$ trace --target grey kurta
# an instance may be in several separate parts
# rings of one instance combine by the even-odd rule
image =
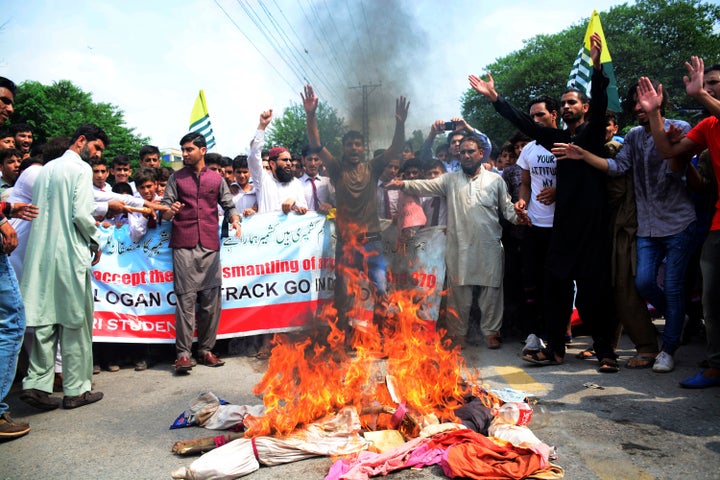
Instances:
[[[500,176],[481,167],[477,176],[473,179],[462,171],[445,174],[431,180],[420,180],[404,181],[404,192],[411,195],[424,196],[446,196],[448,213],[446,261],[450,282],[456,285],[476,285],[500,288],[503,278],[503,251],[501,241],[502,229],[499,222],[498,211],[509,221],[516,224],[517,218],[505,183]]]

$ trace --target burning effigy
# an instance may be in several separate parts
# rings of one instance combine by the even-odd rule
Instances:
[[[482,386],[479,375],[467,368],[459,347],[444,339],[433,323],[419,318],[420,303],[401,291],[389,294],[382,328],[375,322],[364,322],[349,330],[353,337],[346,340],[346,331],[337,327],[336,312],[329,306],[318,316],[325,328],[319,328],[312,333],[276,335],[267,371],[252,392],[263,397],[264,414],[256,416],[243,409],[242,424],[245,430],[242,436],[209,451],[189,465],[172,472],[172,478],[194,480],[229,479],[241,477],[265,465],[277,465],[323,455],[337,458],[326,479],[367,478],[397,469],[440,464],[447,475],[474,478],[530,478],[536,472],[543,471],[543,478],[562,478],[563,470],[549,463],[552,449],[536,438],[527,426],[532,410],[528,404],[510,405]]]

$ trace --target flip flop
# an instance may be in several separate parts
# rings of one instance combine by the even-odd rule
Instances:
[[[605,358],[600,361],[600,365],[598,369],[599,373],[615,373],[619,372],[619,367],[617,361],[609,358]]]
[[[577,359],[584,360],[597,359],[597,357],[594,352],[592,348],[589,348],[578,353],[576,356]]]
[[[540,366],[559,365],[563,362],[555,359],[555,354],[551,351],[547,349],[545,349],[535,352],[528,352],[524,355],[522,357],[523,360]],[[542,354],[544,358],[540,358],[539,354]]]

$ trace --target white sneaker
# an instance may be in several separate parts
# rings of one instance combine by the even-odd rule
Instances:
[[[529,334],[525,341],[525,345],[522,350],[522,353],[525,354],[533,352],[537,352],[547,347],[541,338],[534,334]]]
[[[652,370],[658,373],[666,373],[670,372],[674,370],[674,361],[673,357],[669,354],[663,351],[661,351],[657,356],[653,365]]]

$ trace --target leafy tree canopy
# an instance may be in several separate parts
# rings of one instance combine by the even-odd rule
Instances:
[[[647,76],[667,88],[674,111],[667,114],[674,117],[691,116],[687,109],[699,109],[698,105],[686,95],[682,77],[686,72],[684,64],[693,54],[704,58],[706,66],[720,62],[720,5],[694,0],[639,0],[633,5],[620,5],[600,14],[603,30],[608,43],[621,99],[640,76]],[[538,95],[545,94],[559,99],[565,89],[570,70],[583,40],[588,22],[587,18],[557,34],[537,36],[525,42],[525,47],[498,60],[476,73],[491,72],[497,91],[519,108],[525,109],[530,99]],[[494,144],[499,145],[513,134],[514,127],[497,114],[489,101],[470,88],[462,98],[462,115],[489,135]],[[620,116],[620,125],[628,125],[634,122],[630,115],[623,112]]]
[[[307,143],[306,116],[303,106],[294,102],[284,110],[282,116],[274,119],[268,128],[266,145],[273,146],[282,146],[289,149],[293,153],[300,154],[303,148]],[[341,138],[348,129],[343,118],[339,117],[337,111],[324,102],[319,102],[316,114],[317,118],[320,137],[324,144],[333,155],[339,158],[342,150]]]
[[[91,93],[85,92],[67,80],[62,80],[48,86],[35,81],[27,81],[19,84],[15,102],[15,112],[11,118],[14,123],[27,123],[34,127],[35,143],[41,144],[50,138],[57,136],[71,137],[77,127],[84,123],[94,123],[101,127],[108,135],[110,143],[103,156],[110,159],[119,154],[126,155],[137,164],[137,156],[141,146],[148,143],[150,139],[135,134],[134,129],[126,126],[123,111],[117,106],[107,103],[97,103],[93,102]]]

